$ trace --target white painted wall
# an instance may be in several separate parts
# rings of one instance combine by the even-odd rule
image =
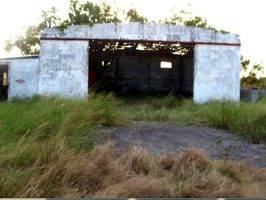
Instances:
[[[9,68],[9,88],[8,99],[11,99],[16,97],[19,98],[24,98],[31,97],[38,94],[39,72],[39,59],[38,57],[34,58],[24,57],[26,58],[20,58],[1,60],[0,62],[4,64],[8,64]]]
[[[218,45],[195,45],[194,58],[195,56],[194,63],[194,102],[199,103],[204,103],[213,100],[223,100],[240,101],[240,47],[236,46]]]
[[[69,98],[85,98],[88,93],[88,45],[89,45],[87,41],[64,41],[60,40],[56,41],[46,40],[41,42],[40,65],[39,92],[40,95],[57,96]]]

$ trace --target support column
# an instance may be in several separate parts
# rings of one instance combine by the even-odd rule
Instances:
[[[194,94],[193,98],[195,103],[204,103],[212,100],[216,100],[223,101],[223,100],[238,101],[240,100],[240,46],[216,45],[211,45],[199,44],[195,46],[194,55]]]
[[[41,43],[40,64],[39,91],[40,95],[57,96],[67,98],[86,98],[88,94],[88,53],[89,43],[88,41],[52,40],[42,40]]]

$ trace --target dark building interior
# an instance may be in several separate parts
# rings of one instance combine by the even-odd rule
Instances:
[[[2,100],[6,100],[8,97],[8,65],[0,65],[0,101]]]
[[[171,93],[188,97],[189,96],[193,95],[193,81],[194,77],[193,64],[193,48],[178,46],[174,48],[170,45],[153,46],[149,45],[148,47],[142,44],[142,49],[138,49],[139,44],[126,44],[109,47],[104,50],[103,42],[97,42],[90,44],[91,49],[89,59],[89,89],[94,88],[97,90],[106,91],[111,91],[119,93],[132,92],[145,92],[162,93],[167,94]],[[115,45],[113,42],[111,45]]]

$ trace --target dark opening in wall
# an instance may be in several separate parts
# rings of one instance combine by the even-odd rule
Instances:
[[[193,46],[186,46],[178,44],[150,43],[129,42],[125,41],[121,42],[92,40],[90,41],[89,64],[89,90],[94,89],[97,91],[110,91],[119,93],[132,92],[151,92],[168,94],[170,93],[185,96],[189,96],[193,95],[193,82],[194,78],[193,61]]]
[[[8,72],[8,65],[6,64],[0,64],[0,101],[5,100],[9,99],[8,98],[8,86],[9,84],[8,79],[9,81]]]

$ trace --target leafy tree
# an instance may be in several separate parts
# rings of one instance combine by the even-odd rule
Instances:
[[[248,73],[248,75],[242,78],[241,81],[241,86],[247,88],[266,88],[266,78],[257,78],[257,74],[260,72],[262,72],[264,68],[263,66],[259,64],[255,64],[251,65],[251,63],[250,59],[247,59],[242,56],[241,57],[241,68],[244,72]]]
[[[245,59],[242,55],[241,58],[241,68],[244,72],[248,72],[248,77],[256,77],[256,75],[258,72],[262,72],[263,70],[263,66],[259,64],[255,64],[251,66],[250,65],[251,62],[250,59]]]
[[[104,3],[102,4],[96,4],[91,2],[81,3],[77,0],[70,0],[70,4],[68,16],[66,20],[62,21],[57,15],[55,7],[48,11],[42,13],[42,20],[40,24],[33,26],[28,27],[24,34],[20,36],[14,41],[7,41],[5,49],[10,52],[14,46],[20,49],[23,55],[27,55],[38,54],[39,50],[40,34],[43,29],[52,27],[56,27],[63,32],[68,26],[75,25],[87,25],[92,26],[97,23],[118,23],[124,21],[145,23],[149,20],[145,17],[140,15],[134,8],[127,11],[126,14],[125,19],[119,19],[117,12],[112,11],[111,6]],[[207,24],[207,21],[202,18],[197,16],[188,18],[189,13],[186,13],[182,10],[181,13],[175,14],[172,18],[165,20],[165,23],[174,24],[180,24],[190,26],[194,26],[216,30],[211,26]],[[160,49],[166,51],[178,51],[181,49],[180,46],[167,45],[161,44],[154,45],[146,44],[145,47],[147,49]],[[131,44],[135,49],[137,47],[137,43]],[[99,45],[106,49],[105,45]],[[113,49],[114,48],[109,45],[109,48]]]
[[[217,32],[225,33],[229,33],[228,31],[220,30],[217,29],[213,26],[209,24],[208,24],[207,20],[199,16],[194,16],[190,13],[186,12],[182,10],[180,12],[175,14],[171,17],[169,19],[165,19],[164,23],[175,25],[183,25],[187,26],[203,28],[213,30]]]
[[[41,31],[45,29],[46,28],[50,28],[58,25],[60,20],[57,16],[56,10],[54,7],[47,11],[43,11],[41,17],[42,15],[42,21],[37,25],[28,27],[25,32],[24,35],[19,36],[15,41],[7,41],[6,43],[5,50],[9,52],[10,51],[11,51],[13,47],[16,47],[20,49],[22,54],[25,55],[31,55],[38,54],[39,52],[39,44]]]
[[[148,22],[148,19],[146,17],[139,15],[137,11],[135,10],[137,9],[130,9],[127,13],[127,20],[129,20],[129,22],[137,22],[144,23]]]
[[[77,1],[79,0],[70,0],[70,6],[67,20],[63,21],[57,16],[57,13],[55,7],[50,10],[42,13],[42,20],[40,24],[33,26],[28,27],[24,34],[20,36],[14,41],[7,41],[6,44],[5,50],[9,52],[14,46],[20,49],[23,55],[31,55],[39,53],[40,44],[40,37],[41,31],[45,29],[45,28],[58,27],[61,31],[65,30],[68,26],[73,25],[81,25],[86,24],[92,26],[96,23],[111,23],[109,22],[117,23],[121,21],[117,16],[117,12],[112,12],[110,5],[104,4],[100,5],[89,2],[82,4]]]
[[[80,25],[84,24],[92,26],[97,23],[117,23],[121,21],[118,17],[116,12],[112,12],[111,7],[111,6],[104,3],[101,5],[95,4],[91,2],[87,2],[83,4],[79,3],[78,0],[71,0],[70,3],[69,19],[68,20],[69,25]]]
[[[196,16],[193,18],[191,18],[185,21],[184,20],[184,25],[189,26],[194,26],[202,28],[213,29],[215,28],[213,27],[209,25],[208,26],[207,20],[202,18],[203,17]]]

